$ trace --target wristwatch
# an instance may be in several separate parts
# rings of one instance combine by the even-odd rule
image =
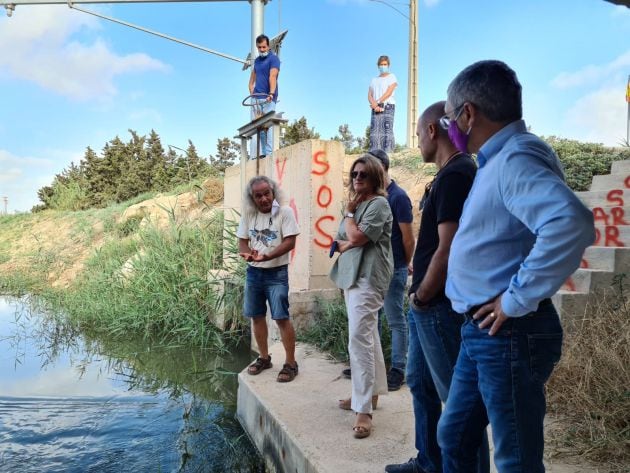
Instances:
[[[352,212],[347,212],[345,215],[346,218],[354,218],[354,213]]]

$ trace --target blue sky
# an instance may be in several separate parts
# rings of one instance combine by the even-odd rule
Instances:
[[[248,113],[240,104],[247,93],[248,72],[242,71],[240,64],[59,6],[18,6],[12,17],[0,16],[0,196],[9,196],[9,211],[27,211],[37,202],[36,192],[72,161],[78,162],[89,145],[99,153],[105,143],[117,135],[127,141],[129,128],[146,135],[153,127],[160,135],[163,143],[185,148],[190,138],[203,156],[215,153],[217,138],[235,135],[237,128],[248,122]],[[419,110],[444,97],[449,82],[464,66],[481,59],[502,59],[515,69],[523,85],[525,119],[534,132],[614,145],[626,137],[625,87],[630,71],[630,10],[601,0],[419,0]],[[288,28],[281,55],[278,110],[291,120],[305,116],[324,139],[336,135],[339,124],[348,123],[355,135],[362,134],[369,123],[369,109],[366,97],[369,80],[377,74],[376,61],[380,54],[389,54],[398,82],[395,129],[397,142],[405,142],[407,69],[407,19],[381,2],[370,0],[271,0],[265,8],[265,31],[270,37]],[[250,3],[229,1],[200,3],[88,5],[80,6],[244,59],[250,48]],[[384,0],[407,15],[407,0]]]

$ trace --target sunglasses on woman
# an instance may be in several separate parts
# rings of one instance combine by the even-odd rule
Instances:
[[[361,180],[366,179],[368,178],[368,174],[366,172],[362,171],[352,171],[350,174],[351,178]]]

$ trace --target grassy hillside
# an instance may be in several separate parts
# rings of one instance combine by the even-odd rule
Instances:
[[[237,331],[242,323],[238,317],[239,295],[230,293],[226,300],[219,299],[221,281],[211,270],[221,270],[230,262],[224,260],[223,215],[207,202],[216,200],[216,181],[182,194],[171,196],[159,196],[146,200],[146,196],[106,208],[72,212],[45,211],[40,213],[0,217],[0,293],[18,294],[27,292],[40,296],[51,309],[86,329],[115,336],[133,334],[217,347],[221,348],[225,339],[210,322],[222,303],[232,317],[227,324],[227,329]],[[242,269],[238,262],[231,262],[232,273]]]

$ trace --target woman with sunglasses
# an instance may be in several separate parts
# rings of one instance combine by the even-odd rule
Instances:
[[[384,170],[379,161],[372,156],[365,154],[353,162],[350,172],[350,180],[348,184],[349,198],[334,246],[341,253],[331,271],[331,278],[339,288],[343,289],[349,325],[349,352],[352,377],[352,397],[339,401],[339,408],[355,411],[356,415],[353,430],[354,438],[364,438],[370,435],[372,426],[372,411],[376,406],[379,394],[388,393],[385,365],[378,330],[377,317],[393,273],[393,258],[390,240],[392,227],[392,214],[386,198]]]

